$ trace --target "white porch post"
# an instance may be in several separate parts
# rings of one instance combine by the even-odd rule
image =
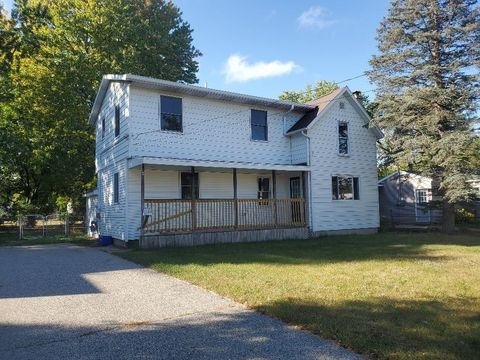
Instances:
[[[276,175],[276,171],[274,170],[272,170],[272,183],[273,203],[273,218],[274,226],[278,225],[277,224],[277,202]]]
[[[141,166],[141,176],[140,203],[141,210],[140,223],[140,234],[139,245],[141,248],[141,244],[144,236],[144,219],[145,193],[145,179],[144,181],[145,173],[145,167],[143,163]]]
[[[237,169],[235,168],[233,168],[233,184],[234,204],[234,221],[235,229],[239,228],[238,227],[238,199],[237,180]]]

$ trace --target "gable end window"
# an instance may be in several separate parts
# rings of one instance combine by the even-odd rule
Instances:
[[[251,109],[251,139],[256,140],[267,141],[268,139],[267,113],[266,111],[256,110]]]
[[[181,198],[184,199],[192,199],[192,186],[194,186],[194,195],[195,199],[199,199],[199,180],[198,173],[195,173],[193,179],[195,184],[193,185],[192,177],[192,173],[190,172],[182,172],[181,175]]]
[[[161,130],[183,132],[182,113],[182,99],[174,97],[166,96],[160,96]]]
[[[338,137],[339,145],[338,150],[340,155],[348,155],[349,151],[348,140],[348,124],[344,122],[340,122],[338,125]]]
[[[121,106],[117,105],[115,107],[115,123],[114,121],[115,127],[115,137],[118,137],[120,134],[120,107]]]
[[[105,136],[105,118],[103,117],[101,121],[101,134],[102,140]]]
[[[359,200],[359,181],[358,177],[332,176],[332,200]]]
[[[119,203],[119,173],[115,173],[114,175],[113,182],[113,202],[115,203]]]

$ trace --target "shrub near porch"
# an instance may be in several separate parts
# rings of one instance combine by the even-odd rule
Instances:
[[[299,326],[323,337],[333,339],[348,348],[370,356],[384,358],[432,358],[455,359],[478,358],[480,351],[480,239],[478,234],[441,235],[435,233],[423,234],[406,234],[382,233],[374,236],[325,237],[312,240],[222,245],[187,248],[170,248],[157,251],[131,251],[121,256],[156,270],[164,272],[211,290],[293,325]]]

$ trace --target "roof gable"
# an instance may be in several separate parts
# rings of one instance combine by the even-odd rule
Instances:
[[[307,130],[311,128],[333,105],[337,101],[344,95],[351,105],[355,108],[366,124],[370,124],[370,118],[365,109],[352,94],[348,87],[340,88],[326,95],[307,103],[309,105],[315,106],[315,109],[307,113],[294,124],[286,133],[289,134],[303,130]],[[378,127],[370,128],[378,139],[382,138],[383,134]]]

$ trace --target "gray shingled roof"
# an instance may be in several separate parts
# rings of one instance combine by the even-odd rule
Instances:
[[[313,120],[317,117],[320,112],[324,110],[329,103],[340,93],[345,89],[343,88],[339,88],[328,94],[306,103],[306,104],[312,106],[316,108],[308,112],[297,121],[287,132],[287,133],[307,128]]]

